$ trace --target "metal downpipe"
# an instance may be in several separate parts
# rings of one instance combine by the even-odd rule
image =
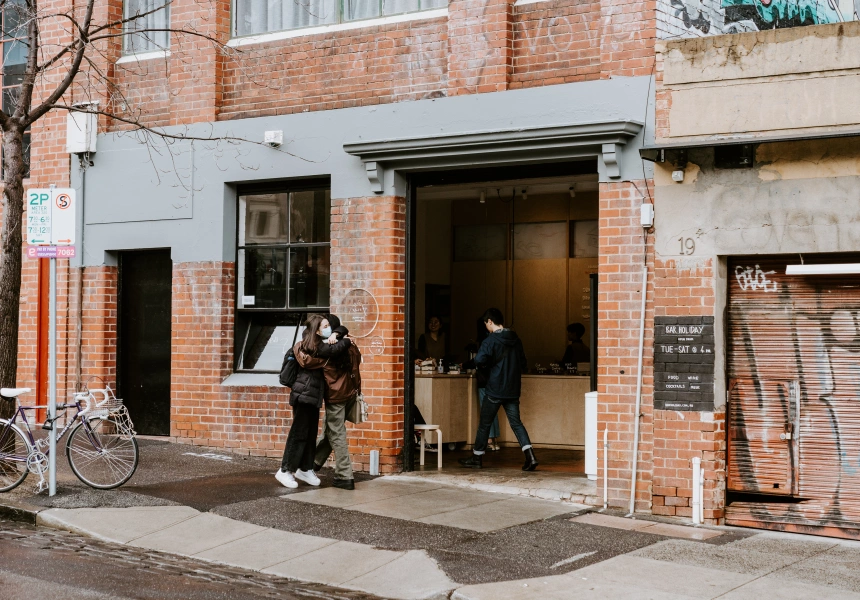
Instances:
[[[640,415],[643,374],[644,332],[645,327],[648,269],[647,264],[643,266],[642,289],[642,296],[640,318],[639,347],[638,352],[637,386],[634,416],[634,434],[632,456],[632,467],[631,482],[628,517],[634,513],[638,462],[638,450]]]

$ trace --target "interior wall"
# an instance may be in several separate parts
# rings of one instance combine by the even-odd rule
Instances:
[[[430,201],[419,199],[417,204],[416,243],[416,252],[415,329],[414,334],[416,342],[419,336],[424,333],[427,316],[425,312],[425,285],[430,284],[451,285],[452,238],[451,209],[452,201],[447,199],[434,200]]]
[[[465,360],[465,347],[476,340],[478,319],[487,308],[495,306],[504,312],[508,325],[517,331],[523,341],[530,369],[537,363],[544,366],[561,360],[567,343],[566,325],[573,322],[581,322],[586,328],[585,343],[589,345],[589,273],[597,272],[597,257],[570,258],[566,234],[564,255],[548,258],[521,258],[527,254],[515,235],[512,248],[513,223],[542,223],[596,220],[598,216],[598,192],[580,192],[572,199],[569,193],[529,195],[524,200],[519,193],[512,198],[509,189],[505,198],[488,193],[484,204],[473,194],[466,198],[451,200],[419,200],[418,211],[416,262],[416,336],[423,333],[425,319],[424,308],[424,286],[428,283],[451,284],[452,324],[448,332],[449,352]],[[506,247],[507,260],[454,261],[454,228],[459,226],[504,224],[507,230]],[[510,260],[511,253],[519,258]]]

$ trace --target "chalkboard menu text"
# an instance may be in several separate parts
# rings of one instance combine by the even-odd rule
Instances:
[[[701,411],[714,411],[714,317],[655,317],[654,356],[654,408],[658,410]]]

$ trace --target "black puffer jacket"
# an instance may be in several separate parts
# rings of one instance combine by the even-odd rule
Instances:
[[[325,387],[324,368],[326,360],[310,356],[300,349],[300,341],[293,348],[299,368],[298,374],[290,393],[290,406],[295,407],[298,403],[312,405],[318,408],[322,406]]]
[[[484,368],[489,370],[487,383],[485,387],[487,396],[497,399],[506,400],[516,399],[520,397],[521,389],[521,375],[528,372],[527,363],[522,343],[515,332],[509,329],[503,329],[489,335],[483,342],[474,360],[478,368]]]

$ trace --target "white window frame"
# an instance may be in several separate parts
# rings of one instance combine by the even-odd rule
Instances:
[[[410,21],[432,19],[448,16],[448,7],[423,9],[391,15],[352,20],[343,20],[343,0],[338,0],[338,22],[324,25],[313,25],[274,31],[243,35],[237,35],[236,21],[237,17],[236,4],[238,0],[231,0],[231,38],[226,45],[230,47],[236,47],[304,36],[364,28]]]

